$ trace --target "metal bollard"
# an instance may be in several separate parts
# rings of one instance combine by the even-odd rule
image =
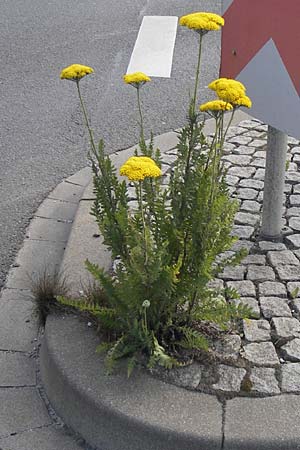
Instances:
[[[271,240],[272,239],[278,239],[281,237],[283,205],[283,196],[285,177],[287,149],[287,135],[281,131],[269,126],[268,133],[265,175],[264,188],[263,205],[262,218],[261,237]]]

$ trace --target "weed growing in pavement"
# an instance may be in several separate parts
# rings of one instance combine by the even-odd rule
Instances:
[[[49,270],[46,268],[35,277],[37,278],[31,278],[31,291],[33,295],[35,303],[37,313],[42,324],[45,324],[46,318],[48,314],[54,311],[61,309],[60,305],[57,301],[57,296],[67,296],[69,291],[69,285],[68,287],[67,277],[62,273],[57,270],[49,273]]]
[[[230,198],[225,179],[226,171],[221,159],[226,135],[236,109],[242,106],[251,107],[251,101],[246,95],[245,87],[237,81],[223,78],[213,81],[209,86],[217,95],[216,99],[200,106],[200,110],[208,113],[215,121],[215,135],[208,141],[203,132],[204,123],[200,119],[197,109],[197,96],[201,64],[201,54],[203,39],[207,31],[220,29],[224,22],[223,17],[210,13],[194,13],[180,18],[180,24],[194,30],[199,39],[199,49],[197,61],[194,93],[189,106],[187,123],[178,134],[177,155],[169,182],[165,184],[161,167],[162,162],[159,150],[155,150],[152,138],[149,144],[145,142],[142,110],[140,97],[142,85],[151,81],[142,71],[124,76],[124,81],[136,89],[138,102],[140,133],[139,150],[120,168],[120,174],[127,177],[128,181],[120,180],[110,158],[105,156],[103,140],[96,146],[80,90],[80,80],[94,70],[86,66],[74,65],[63,70],[60,77],[75,81],[86,126],[88,130],[91,144],[90,158],[94,175],[94,190],[96,197],[92,210],[106,244],[118,262],[113,275],[97,265],[87,261],[86,266],[105,294],[106,300],[78,307],[89,310],[97,318],[106,338],[98,349],[107,351],[107,365],[110,372],[120,358],[128,357],[128,375],[141,360],[150,368],[157,364],[169,368],[184,363],[194,357],[198,351],[208,349],[210,329],[225,331],[231,328],[234,321],[249,314],[249,308],[228,302],[225,298],[237,296],[235,291],[210,289],[208,283],[220,273],[226,265],[236,265],[245,254],[241,251],[228,258],[219,255],[230,249],[237,238],[232,236],[232,227],[238,203]],[[134,210],[130,204],[127,186],[134,187],[137,201]],[[224,127],[224,113],[230,110],[231,116],[228,126]],[[75,306],[72,300],[60,298],[61,303]]]

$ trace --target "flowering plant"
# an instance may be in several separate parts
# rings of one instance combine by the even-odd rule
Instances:
[[[224,23],[223,17],[210,13],[193,13],[179,19],[182,25],[196,31],[199,35],[199,47],[194,94],[190,101],[187,125],[179,132],[175,159],[170,180],[166,183],[161,171],[161,156],[159,150],[154,150],[152,138],[148,145],[144,138],[143,117],[140,98],[141,87],[151,79],[141,72],[124,76],[124,82],[136,88],[140,123],[140,143],[135,155],[129,158],[120,169],[120,174],[128,179],[120,180],[109,158],[104,153],[104,145],[102,141],[96,146],[79,89],[79,78],[76,79],[80,101],[91,142],[90,158],[94,175],[94,187],[96,198],[92,210],[104,238],[104,242],[109,248],[115,261],[114,273],[107,273],[100,267],[87,261],[87,267],[102,287],[102,294],[92,306],[86,306],[98,319],[103,339],[99,349],[107,349],[107,362],[110,370],[121,357],[128,357],[128,375],[139,361],[145,361],[150,368],[159,363],[167,368],[185,363],[202,351],[208,349],[210,326],[219,331],[229,329],[236,318],[248,316],[249,309],[228,302],[226,290],[217,291],[209,288],[209,282],[217,276],[227,264],[237,264],[243,256],[242,251],[228,258],[219,256],[231,248],[236,239],[231,233],[235,214],[237,210],[237,202],[230,198],[225,178],[226,170],[222,162],[224,141],[235,110],[242,105],[250,107],[251,103],[242,84],[234,80],[220,79],[211,83],[209,87],[216,92],[218,98],[200,106],[200,111],[205,111],[215,119],[215,134],[210,142],[205,138],[197,109],[197,95],[201,55],[202,40],[207,31],[219,29]],[[134,210],[130,205],[128,189],[129,183],[135,191],[136,204]],[[224,113],[230,110],[231,117],[228,126],[224,128]],[[229,298],[236,294],[231,290]]]

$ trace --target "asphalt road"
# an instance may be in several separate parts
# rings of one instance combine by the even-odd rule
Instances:
[[[62,180],[86,165],[87,137],[83,130],[82,121],[74,84],[59,79],[60,70],[69,64],[78,63],[93,66],[96,74],[81,81],[82,90],[89,107],[90,116],[96,136],[105,138],[107,153],[133,145],[138,139],[136,101],[134,89],[121,81],[126,70],[143,15],[173,15],[178,16],[195,11],[211,11],[220,13],[220,1],[208,0],[110,0],[1,0],[0,9],[0,165],[0,289],[4,282],[8,269],[23,241],[25,230],[34,212],[45,197]],[[145,129],[157,134],[183,126],[187,107],[187,95],[193,84],[196,49],[196,34],[184,28],[179,28],[176,40],[173,69],[171,79],[154,79],[143,88],[143,106],[145,113]],[[220,32],[206,34],[201,80],[202,87],[218,75],[220,44]],[[200,100],[204,100],[210,95],[207,89]]]

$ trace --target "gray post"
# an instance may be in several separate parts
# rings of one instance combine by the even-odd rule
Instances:
[[[263,203],[262,221],[261,236],[267,239],[277,239],[281,236],[283,205],[283,196],[285,177],[287,149],[287,135],[284,133],[270,126],[268,128],[268,134],[265,175]]]

